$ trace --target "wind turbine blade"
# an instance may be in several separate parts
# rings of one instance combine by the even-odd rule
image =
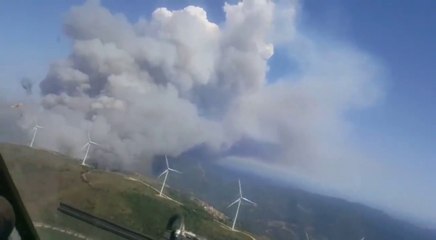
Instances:
[[[239,189],[240,196],[242,197],[242,191],[240,179],[238,179]]]
[[[254,202],[244,197],[242,197],[243,201],[244,199],[245,201],[250,203],[256,206],[258,205]]]
[[[177,173],[182,174],[182,172],[171,168],[168,168],[169,171],[172,171]]]
[[[103,145],[100,145],[100,144],[93,141],[89,141],[89,143],[94,145],[101,146]]]
[[[86,145],[82,145],[84,146],[80,149],[82,150],[86,148],[88,144],[89,146],[89,143],[88,143],[84,144]]]
[[[167,155],[165,155],[165,157],[167,169],[169,169],[169,165],[167,157]]]
[[[87,133],[88,141],[89,142],[91,142],[91,138],[89,130]]]
[[[158,177],[159,178],[168,172],[168,170],[166,170],[162,172]]]
[[[226,207],[228,208],[232,206],[237,203],[238,203],[239,200],[240,202],[240,198],[239,198],[233,202]]]

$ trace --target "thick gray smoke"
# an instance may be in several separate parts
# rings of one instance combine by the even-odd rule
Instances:
[[[345,47],[308,37],[298,30],[296,22],[298,6],[294,3],[276,3],[266,0],[256,0],[224,5],[225,21],[219,24],[209,21],[203,8],[192,6],[173,11],[163,8],[156,9],[151,16],[132,23],[122,13],[112,13],[97,1],[87,1],[81,6],[71,8],[65,19],[65,32],[74,44],[68,57],[53,63],[40,85],[42,106],[25,111],[18,124],[24,129],[30,129],[35,122],[46,127],[38,133],[36,145],[81,157],[80,147],[85,143],[88,129],[94,140],[104,146],[92,154],[123,163],[145,161],[158,154],[178,155],[198,145],[203,145],[216,152],[231,152],[246,140],[260,145],[271,146],[274,151],[257,157],[259,161],[275,162],[287,165],[297,165],[312,171],[327,161],[349,158],[351,150],[347,143],[350,125],[344,116],[347,111],[371,105],[379,95],[377,84],[378,66],[370,57],[351,47]],[[295,71],[279,80],[267,79],[268,61],[274,54],[274,46],[286,51],[298,66]]]
[[[224,4],[225,20],[219,24],[208,21],[206,10],[193,6],[173,11],[163,8],[156,9],[152,14],[131,23],[122,13],[112,13],[97,1],[88,1],[81,6],[74,7],[67,13],[64,26],[66,34],[73,42],[72,51],[66,58],[53,63],[40,85],[42,103],[37,106],[27,103],[23,107],[13,108],[0,104],[6,111],[0,111],[0,141],[16,136],[13,140],[28,144],[22,138],[30,139],[31,129],[35,122],[44,127],[38,134],[34,145],[82,157],[81,146],[86,142],[88,129],[94,141],[105,147],[92,150],[91,156],[121,164],[149,161],[154,155],[165,154],[176,156],[198,146],[203,146],[222,155],[229,155],[221,161],[226,164],[237,165],[261,174],[302,179],[334,194],[361,201],[422,218],[433,219],[436,213],[431,211],[434,200],[424,193],[432,192],[425,183],[414,185],[406,198],[402,187],[416,181],[407,176],[407,172],[376,161],[370,161],[353,142],[353,124],[347,118],[349,113],[373,105],[382,93],[379,86],[382,70],[379,63],[370,56],[345,43],[340,43],[304,32],[298,24],[299,5],[293,1],[246,0],[235,4]],[[279,50],[292,61],[292,71],[279,79],[268,79],[269,61]],[[11,127],[16,121],[21,130]]]
[[[163,8],[156,9],[150,18],[141,18],[132,24],[122,13],[112,13],[96,1],[88,1],[82,6],[73,7],[66,16],[65,29],[67,36],[73,40],[72,52],[68,57],[52,64],[46,77],[40,84],[42,95],[42,111],[26,114],[21,121],[23,127],[28,128],[38,119],[39,125],[49,126],[39,133],[38,145],[79,156],[81,147],[86,140],[88,129],[95,140],[105,146],[99,153],[121,162],[143,161],[157,154],[167,154],[176,156],[198,145],[205,145],[213,151],[225,151],[244,139],[273,145],[281,151],[267,160],[290,162],[311,162],[323,157],[331,157],[332,147],[342,143],[347,130],[343,113],[350,109],[371,104],[377,96],[377,89],[374,83],[377,69],[369,57],[351,48],[320,46],[297,31],[295,20],[297,6],[291,5],[277,7],[271,0],[241,1],[235,5],[224,4],[225,21],[219,25],[208,20],[206,12],[202,8],[191,6],[174,11]],[[271,83],[267,80],[268,61],[274,53],[274,43],[284,47],[300,64],[299,72],[292,77]]]

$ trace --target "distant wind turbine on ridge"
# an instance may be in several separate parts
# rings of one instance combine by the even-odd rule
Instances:
[[[159,178],[163,175],[165,175],[164,180],[162,184],[161,190],[160,191],[159,196],[162,196],[163,191],[166,184],[166,182],[168,175],[170,171],[175,172],[180,174],[183,173],[179,171],[171,168],[169,166],[168,160],[166,154],[165,156],[166,166],[166,170],[161,173],[158,177]]]
[[[101,145],[93,141],[92,141],[89,131],[88,132],[88,139],[87,143],[80,149],[82,150],[86,148],[86,152],[81,164],[81,165],[85,166],[86,164],[86,162],[88,155],[91,145],[101,146]]]
[[[38,129],[44,128],[43,127],[38,125],[38,123],[35,123],[35,125],[32,129],[33,133],[33,136],[31,141],[29,145],[29,147],[33,147],[33,146],[36,136]]]
[[[228,208],[232,206],[237,203],[238,203],[236,213],[233,222],[232,226],[232,230],[234,230],[240,207],[242,201],[245,201],[254,205],[254,206],[258,205],[256,203],[244,197],[243,198],[241,184],[240,180],[238,180],[239,188],[239,197],[226,208]]]

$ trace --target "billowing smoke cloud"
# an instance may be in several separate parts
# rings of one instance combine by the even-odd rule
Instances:
[[[20,83],[22,87],[26,92],[27,95],[31,95],[32,93],[33,82],[30,79],[26,78],[22,78],[20,82]]]
[[[328,137],[342,136],[344,121],[342,117],[343,112],[353,107],[372,103],[374,99],[373,83],[375,71],[369,59],[354,50],[337,48],[329,50],[299,36],[295,30],[295,12],[291,5],[283,15],[270,0],[242,1],[236,5],[224,4],[225,21],[219,25],[209,21],[206,13],[201,7],[189,6],[180,10],[171,11],[165,8],[156,9],[150,19],[142,18],[132,24],[124,15],[110,12],[97,1],[88,1],[84,5],[72,8],[65,20],[65,31],[74,44],[71,54],[65,59],[53,63],[46,77],[40,84],[43,110],[39,115],[40,122],[57,128],[45,130],[44,146],[59,150],[67,149],[77,153],[89,128],[95,140],[106,146],[105,151],[120,161],[134,161],[146,159],[158,154],[168,154],[176,156],[200,144],[207,146],[214,151],[225,151],[243,139],[250,139],[278,146],[282,150],[281,159],[290,153],[295,161],[323,156],[331,146],[323,143]],[[297,45],[293,52],[302,64],[301,75],[294,79],[288,79],[272,84],[267,79],[268,61],[273,55],[275,41],[280,44],[288,43]],[[274,27],[278,15],[287,20],[286,31]],[[279,36],[279,32],[288,32],[287,37]]]
[[[200,145],[212,151],[235,155],[247,155],[248,151],[235,151],[246,146],[264,146],[261,154],[254,156],[257,160],[301,167],[309,172],[330,161],[347,158],[355,152],[348,143],[350,125],[345,116],[347,111],[368,106],[374,103],[380,94],[378,85],[379,67],[371,57],[350,46],[337,45],[309,37],[299,30],[296,22],[298,6],[295,2],[274,2],[266,0],[245,1],[224,5],[225,20],[219,25],[208,20],[206,10],[194,6],[172,11],[165,8],[157,8],[150,17],[131,22],[122,13],[112,13],[98,1],[92,0],[72,8],[65,17],[65,33],[73,42],[72,51],[66,58],[52,63],[46,76],[40,83],[41,107],[25,108],[18,125],[27,130],[36,122],[45,127],[39,134],[35,145],[79,156],[89,130],[94,141],[104,145],[93,154],[122,163],[145,161],[160,153],[176,156]],[[274,54],[274,46],[288,52],[296,67],[291,74],[280,79],[267,79],[268,61]]]
[[[174,11],[163,8],[156,9],[151,15],[131,23],[122,13],[112,13],[97,1],[87,1],[83,5],[71,8],[65,19],[65,33],[73,42],[72,51],[66,58],[53,63],[39,86],[42,94],[40,106],[24,106],[19,121],[14,120],[14,110],[0,111],[0,123],[10,125],[17,122],[21,129],[14,141],[22,141],[23,130],[30,129],[35,122],[45,127],[38,134],[35,145],[67,153],[79,157],[89,129],[92,139],[105,147],[95,149],[91,155],[122,164],[149,161],[154,155],[165,154],[177,156],[199,146],[206,146],[208,150],[226,156],[222,162],[233,162],[262,174],[279,170],[282,175],[310,182],[346,197],[368,202],[422,216],[430,216],[431,198],[414,209],[399,195],[402,190],[391,184],[380,185],[381,179],[387,176],[395,179],[396,171],[374,161],[370,162],[352,142],[353,125],[347,118],[347,113],[374,105],[383,93],[380,88],[381,66],[372,57],[347,44],[334,42],[307,34],[298,27],[298,4],[292,1],[274,2],[267,0],[250,0],[224,6],[225,20],[219,24],[209,21],[204,9],[193,6]],[[268,79],[269,61],[277,51],[285,51],[293,65],[288,74],[278,79]],[[1,140],[13,135],[9,130],[2,130]],[[371,174],[371,180],[363,181],[365,174]]]
[[[382,194],[388,188],[373,181],[362,185],[363,174],[369,172],[383,177],[387,168],[377,163],[368,163],[366,158],[352,142],[353,124],[347,119],[348,113],[373,105],[382,94],[379,84],[381,76],[381,65],[370,56],[349,45],[306,34],[297,25],[299,5],[291,1],[274,3],[267,0],[250,0],[224,6],[225,20],[219,24],[209,21],[204,9],[192,5],[180,10],[157,9],[151,14],[131,23],[122,13],[112,13],[97,1],[87,1],[83,5],[71,8],[65,19],[65,33],[73,42],[72,51],[66,58],[53,63],[40,85],[42,106],[26,110],[18,123],[25,131],[36,121],[45,128],[39,131],[35,145],[82,157],[80,147],[85,143],[88,129],[94,141],[104,146],[95,150],[92,155],[120,163],[145,162],[159,154],[177,156],[197,146],[206,146],[209,150],[230,156],[223,161],[249,162],[261,172],[271,168],[285,169],[288,174],[324,184],[343,195],[391,206],[411,212],[417,209],[407,208],[405,202],[395,201],[396,194]],[[286,51],[293,69],[279,79],[268,79],[269,61],[277,51]],[[419,210],[423,215],[428,214],[424,208]]]
[[[69,149],[76,152],[85,139],[88,127],[95,140],[107,147],[106,151],[121,161],[134,161],[165,153],[175,156],[202,143],[216,152],[226,148],[248,133],[246,129],[238,129],[243,116],[233,116],[237,105],[252,94],[257,94],[268,86],[266,75],[268,68],[267,62],[273,53],[273,45],[268,39],[273,19],[274,3],[267,1],[252,1],[231,5],[225,4],[226,21],[220,26],[209,21],[203,8],[191,6],[176,11],[160,8],[155,10],[150,19],[141,18],[135,23],[129,22],[124,15],[111,13],[97,1],[88,1],[83,6],[73,7],[66,17],[64,30],[74,43],[72,53],[65,59],[53,63],[46,77],[40,84],[43,110],[39,115],[39,123],[57,127],[53,129],[45,129],[42,145],[58,150]]]

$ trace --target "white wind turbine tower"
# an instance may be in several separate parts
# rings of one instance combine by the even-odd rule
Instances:
[[[237,199],[226,208],[228,208],[237,203],[238,203],[236,212],[235,217],[233,221],[232,228],[233,231],[234,229],[238,215],[240,206],[243,200],[254,205],[254,206],[258,205],[256,203],[244,197],[243,197],[242,193],[241,184],[240,180],[238,180],[239,188],[239,198]]]
[[[41,126],[39,126],[37,122],[36,122],[34,127],[32,128],[33,132],[33,136],[31,141],[29,145],[30,147],[34,147],[33,146],[36,136],[38,129],[44,128]]]
[[[82,150],[86,148],[86,152],[81,164],[82,165],[86,165],[86,160],[88,156],[88,155],[91,145],[101,146],[101,145],[93,141],[92,141],[89,131],[88,132],[88,139],[87,143],[80,149]]]
[[[165,156],[166,166],[166,170],[161,173],[158,177],[159,178],[163,175],[165,175],[164,180],[162,184],[161,190],[160,191],[159,196],[162,196],[163,190],[165,186],[168,175],[170,171],[179,173],[180,175],[181,173],[181,172],[177,170],[170,168],[169,165],[168,160],[166,154]]]

